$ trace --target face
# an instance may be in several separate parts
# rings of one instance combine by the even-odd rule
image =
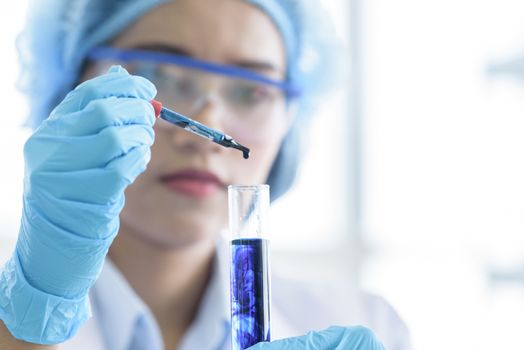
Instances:
[[[229,78],[208,78],[210,97],[188,110],[179,110],[197,121],[224,132],[251,149],[251,157],[246,161],[238,151],[220,146],[160,120],[156,121],[155,130],[156,134],[151,160],[146,171],[126,190],[126,204],[121,214],[121,227],[125,234],[134,234],[148,242],[165,247],[180,247],[204,239],[213,239],[227,224],[227,184],[264,184],[289,124],[289,116],[284,99],[276,101],[267,109],[264,121],[248,130],[234,122],[239,116],[226,107],[221,100],[212,98],[214,89]],[[234,0],[177,0],[161,6],[146,14],[115,39],[111,45],[122,48],[142,48],[173,52],[190,56],[194,58],[247,68],[274,79],[284,79],[286,67],[285,51],[279,32],[271,20],[259,9],[242,1]],[[173,91],[159,91],[163,104],[176,110],[171,104],[168,97],[173,95]]]

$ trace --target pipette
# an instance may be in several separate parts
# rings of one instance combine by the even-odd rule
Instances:
[[[151,100],[151,104],[153,105],[155,112],[155,116],[163,119],[173,124],[197,135],[205,138],[225,147],[234,148],[239,150],[242,152],[245,159],[249,159],[250,150],[244,146],[235,141],[232,137],[198,122],[174,111],[162,106],[162,102],[155,100]]]

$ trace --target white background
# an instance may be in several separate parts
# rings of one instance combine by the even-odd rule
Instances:
[[[494,283],[490,276],[495,270],[505,274],[524,272],[524,83],[509,75],[488,75],[490,64],[524,57],[524,2],[515,0],[480,1],[466,0],[367,0],[363,3],[361,32],[364,62],[363,199],[363,234],[372,246],[362,276],[363,285],[383,294],[393,302],[410,325],[418,349],[524,349],[522,326],[524,322],[524,281]]]
[[[0,89],[1,113],[0,163],[0,258],[6,255],[11,249],[13,240],[17,233],[21,209],[21,203],[23,167],[22,145],[30,132],[22,127],[27,110],[25,98],[16,90],[15,85],[19,73],[15,42],[15,37],[22,29],[24,22],[26,1],[17,1],[15,2],[0,2]]]

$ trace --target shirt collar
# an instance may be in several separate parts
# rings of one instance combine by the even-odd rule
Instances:
[[[157,324],[149,308],[134,291],[124,277],[110,259],[106,259],[105,265],[99,278],[93,289],[93,307],[98,317],[100,328],[108,348],[114,350],[127,350],[137,331],[145,332],[143,336],[151,339],[152,344],[147,349],[163,349],[162,338]],[[195,319],[182,340],[179,349],[218,349],[225,348],[230,340],[229,260],[229,244],[222,234],[216,245],[216,252],[211,279],[204,295]]]
[[[204,295],[195,319],[185,336],[180,346],[180,350],[207,349],[230,349],[230,310],[229,287],[229,246],[227,241],[222,234],[217,242],[212,276],[207,289]]]
[[[106,259],[103,270],[94,288],[94,307],[99,316],[98,318],[101,330],[108,349],[119,350],[127,350],[138,326],[145,327],[153,340],[149,349],[162,349],[163,347],[159,329],[150,310],[130,286],[127,281],[110,259]]]

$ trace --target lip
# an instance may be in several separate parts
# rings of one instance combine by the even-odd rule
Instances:
[[[211,196],[227,187],[222,180],[216,175],[210,171],[198,169],[186,169],[161,176],[160,180],[165,184],[167,188],[177,193],[196,198],[203,198]]]

